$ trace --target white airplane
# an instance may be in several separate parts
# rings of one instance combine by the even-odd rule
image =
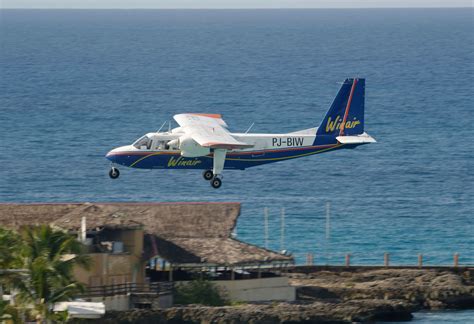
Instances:
[[[149,169],[204,169],[203,176],[205,180],[210,181],[212,187],[219,188],[222,183],[222,170],[227,169],[243,170],[250,167],[332,151],[377,142],[364,131],[364,111],[365,79],[356,78],[345,80],[325,117],[319,127],[283,134],[266,134],[230,133],[228,127],[219,114],[195,114],[191,113],[174,115],[174,119],[181,126],[165,132],[148,133],[130,145],[116,148],[107,153],[106,158],[113,162],[109,175],[113,179],[119,178],[119,173],[116,164],[134,168]]]

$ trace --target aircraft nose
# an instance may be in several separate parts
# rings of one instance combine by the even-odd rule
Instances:
[[[112,156],[111,151],[109,151],[105,156],[107,159],[113,162],[113,154]]]
[[[128,157],[127,151],[128,153],[131,149],[132,151],[132,146],[128,145],[129,146],[123,146],[115,148],[109,151],[105,156],[107,159],[114,163],[125,165],[127,165],[129,156]]]
[[[116,154],[118,150],[118,148],[114,148],[116,149],[113,149],[108,152],[105,157],[111,161],[114,161],[116,156]]]

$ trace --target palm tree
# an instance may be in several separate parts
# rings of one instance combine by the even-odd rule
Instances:
[[[29,272],[28,278],[14,282],[18,292],[19,301],[26,303],[33,303],[42,320],[47,320],[51,318],[53,305],[57,302],[70,300],[83,290],[83,285],[75,280],[73,273],[73,267],[77,265],[87,269],[91,260],[84,254],[82,244],[74,237],[62,231],[53,230],[50,226],[27,227],[21,230],[22,246],[21,253],[22,267]]]
[[[4,288],[6,288],[8,292],[11,292],[12,283],[16,280],[20,280],[24,274],[18,268],[20,267],[21,263],[18,252],[21,245],[21,241],[19,236],[16,232],[1,228],[0,229],[0,322],[8,318],[15,323],[20,323],[18,311],[7,301],[3,301],[2,298],[4,292]]]
[[[9,322],[6,320],[8,320],[14,323],[21,323],[19,313],[17,309],[11,305],[10,305],[8,301],[4,301],[0,299],[0,323]]]
[[[20,242],[20,238],[17,233],[6,229],[0,228],[0,269],[8,269],[15,268],[18,264],[18,245]]]

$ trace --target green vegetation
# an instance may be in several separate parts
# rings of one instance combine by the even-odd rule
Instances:
[[[221,292],[219,290],[217,286],[210,281],[200,279],[187,282],[189,283],[183,284],[176,287],[174,297],[175,304],[180,304],[184,305],[191,304],[198,304],[212,306],[221,306],[228,305],[228,302]]]
[[[4,320],[8,319],[14,323],[21,323],[19,316],[18,311],[15,307],[11,306],[8,301],[6,301],[0,300],[0,320]]]
[[[40,319],[44,322],[58,319],[52,310],[54,303],[61,301],[67,301],[72,299],[83,290],[83,286],[73,278],[73,268],[76,264],[87,269],[91,260],[84,254],[82,244],[74,237],[64,232],[54,230],[48,226],[25,227],[18,233],[11,231],[0,229],[0,265],[1,269],[0,283],[11,292],[15,292],[15,310],[9,305],[0,305],[0,318],[7,313],[13,318],[19,313],[25,314],[26,310],[33,307],[29,314],[33,318]]]
[[[12,231],[0,228],[0,269],[7,269],[14,268],[18,265],[18,261],[17,254],[19,246],[21,240],[20,236],[16,233]]]

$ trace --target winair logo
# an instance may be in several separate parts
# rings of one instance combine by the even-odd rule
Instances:
[[[170,158],[168,162],[168,167],[172,167],[183,166],[185,167],[190,166],[194,166],[198,165],[202,163],[200,160],[195,158],[196,159],[189,160],[184,158],[180,156],[177,159],[173,157]]]
[[[342,118],[338,115],[333,121],[330,116],[329,118],[328,118],[325,130],[326,130],[327,133],[331,133],[335,130],[340,130],[343,122],[343,118]],[[355,118],[351,121],[346,121],[345,126],[344,124],[344,129],[350,129],[354,128],[361,123],[361,122],[354,117]]]

